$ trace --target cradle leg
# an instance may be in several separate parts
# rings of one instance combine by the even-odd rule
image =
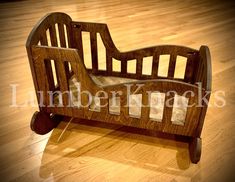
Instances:
[[[191,138],[190,142],[189,143],[189,151],[191,162],[196,164],[197,163],[199,162],[201,155],[201,138],[195,137],[196,138]]]
[[[49,116],[51,115],[45,112],[40,111],[36,111],[33,116],[31,120],[30,126],[32,131],[33,131],[38,134],[43,135],[49,132],[58,125],[61,120],[61,116],[55,115]]]

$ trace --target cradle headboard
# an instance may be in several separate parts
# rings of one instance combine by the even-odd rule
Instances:
[[[33,45],[38,45],[38,44],[47,46],[51,42],[51,46],[55,46],[56,48],[60,43],[60,47],[71,47],[71,28],[70,24],[72,20],[67,14],[63,13],[55,12],[57,13],[51,13],[46,15],[35,25],[33,29],[29,35],[26,43],[26,47],[28,48]],[[57,35],[59,35],[59,39],[57,39]],[[49,34],[49,36],[46,35]],[[48,39],[49,37],[50,41]]]
[[[50,13],[44,16],[34,27],[30,33],[27,40],[26,45],[27,52],[31,70],[32,75],[35,88],[36,92],[38,89],[38,84],[33,61],[32,50],[32,46],[39,45],[45,46],[62,47],[67,48],[71,47],[72,36],[71,29],[71,23],[72,19],[67,14],[58,12],[54,12],[56,13]],[[52,70],[52,66],[50,61],[46,61],[46,66],[48,70]],[[52,71],[51,71],[47,73],[50,80],[53,82],[53,78]],[[66,62],[65,64],[65,68],[67,75],[69,72],[69,66]],[[56,88],[51,88],[52,91]]]

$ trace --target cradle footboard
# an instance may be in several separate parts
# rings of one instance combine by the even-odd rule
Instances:
[[[40,77],[38,81],[38,76],[36,74],[34,62],[32,54],[32,46],[37,45],[48,46],[59,47],[70,48],[72,43],[72,36],[71,21],[72,21],[70,17],[64,13],[50,13],[45,16],[35,25],[33,29],[30,33],[27,40],[26,45],[27,52],[31,70],[32,75],[34,83],[35,89],[37,92],[39,89],[38,82],[40,79]],[[56,86],[57,86],[54,82],[53,76],[51,71],[50,71],[46,73],[48,78],[50,81],[50,90],[56,90]],[[52,62],[48,61],[47,60],[45,66],[47,67],[47,71],[52,69]],[[66,62],[65,65],[66,74],[69,75],[69,66]],[[41,98],[37,98],[39,103]]]

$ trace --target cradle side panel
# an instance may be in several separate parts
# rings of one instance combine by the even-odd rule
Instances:
[[[105,121],[108,122],[120,123],[125,125],[132,126],[170,133],[175,134],[190,136],[195,136],[197,126],[198,126],[199,117],[201,112],[201,107],[197,107],[198,105],[198,87],[187,84],[180,82],[165,80],[156,80],[154,81],[150,81],[142,82],[140,81],[136,82],[132,82],[131,92],[136,90],[139,84],[144,84],[138,92],[135,92],[135,94],[142,94],[142,104],[146,105],[149,100],[146,93],[151,92],[155,92],[157,91],[162,93],[166,93],[166,99],[170,99],[170,106],[167,106],[165,102],[164,109],[163,118],[161,122],[151,119],[149,116],[149,107],[142,106],[141,111],[141,117],[132,117],[128,111],[128,106],[126,106],[127,102],[126,102],[128,95],[125,85],[118,85],[110,87],[103,88],[109,93],[113,91],[122,91],[121,100],[122,100],[121,107],[121,111],[120,115],[115,115],[109,114]],[[192,107],[189,107],[188,106],[184,125],[179,125],[173,124],[171,120],[172,118],[172,106],[173,102],[174,94],[167,95],[167,91],[175,91],[177,94],[182,95],[188,91],[192,91],[193,95],[185,95],[189,100],[189,105],[192,105]],[[90,118],[96,120],[100,118]],[[205,92],[202,90],[203,94]]]
[[[116,76],[119,77],[124,77],[143,80],[145,79],[149,79],[166,78],[174,80],[179,80],[190,83],[193,83],[193,77],[195,69],[194,63],[196,65],[198,51],[187,47],[174,45],[163,45],[155,46],[133,50],[125,52],[119,51],[115,45],[112,39],[107,25],[100,23],[78,22],[73,21],[71,26],[74,35],[74,39],[73,41],[76,45],[76,47],[79,51],[79,55],[83,58],[83,51],[82,32],[86,32],[90,34],[90,38],[92,61],[92,68],[87,71],[96,75]],[[97,44],[96,37],[99,33],[106,51],[106,70],[99,69],[97,64],[104,61],[97,59]],[[175,78],[174,76],[176,63],[177,61],[177,56],[184,56],[187,60],[187,64],[184,78]],[[167,76],[163,77],[158,75],[159,57],[162,55],[168,55],[170,56],[168,72]],[[153,57],[153,61],[151,66],[152,70],[150,75],[143,74],[142,67],[145,57]],[[136,59],[136,69],[135,73],[128,72],[128,62]],[[119,61],[121,65],[121,71],[114,71],[112,65],[112,59]]]
[[[106,122],[114,123],[148,129],[175,134],[190,136],[194,136],[198,125],[198,121],[201,110],[201,108],[196,106],[198,99],[198,87],[188,84],[182,82],[166,80],[154,80],[130,82],[128,89],[126,84],[121,84],[104,87],[98,87],[91,79],[87,72],[83,63],[79,57],[77,51],[73,49],[51,48],[40,46],[33,48],[37,55],[42,55],[46,59],[53,59],[58,61],[60,67],[62,67],[64,61],[70,61],[76,77],[81,82],[81,91],[89,91],[92,95],[100,98],[101,103],[107,103],[107,105],[98,111],[91,111],[88,106],[84,108],[77,108],[77,112],[74,107],[67,107],[47,108],[51,113],[54,109],[54,112],[70,116],[77,116],[80,118],[95,120]],[[171,122],[172,114],[172,106],[167,106],[165,99],[164,107],[163,120],[159,122],[152,120],[149,116],[150,109],[148,105],[149,99],[147,93],[156,91],[167,94],[168,91],[175,91],[177,94],[182,95],[187,91],[192,91],[195,96],[188,95],[184,96],[189,99],[189,104],[193,104],[193,107],[187,109],[186,117],[184,125],[176,125]],[[130,94],[138,94],[142,95],[142,103],[148,107],[141,106],[141,114],[137,117],[130,115],[128,101]],[[115,115],[109,112],[109,99],[113,92],[121,92],[120,98],[121,102],[120,113]],[[67,86],[66,83],[65,74],[62,68],[59,68],[61,84],[63,84],[65,88],[60,88],[60,91],[64,92]],[[102,93],[98,95],[96,93],[102,91],[108,92],[108,98],[102,96]],[[81,99],[84,106],[88,100],[87,97]],[[173,99],[174,95],[165,95]],[[63,103],[67,103],[66,99]]]

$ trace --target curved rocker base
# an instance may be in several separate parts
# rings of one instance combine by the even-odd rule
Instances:
[[[189,144],[189,150],[190,158],[193,164],[194,162],[194,164],[198,163],[201,157],[201,138],[191,138],[191,140]]]
[[[33,131],[38,134],[42,135],[46,134],[56,127],[60,122],[62,119],[62,117],[58,115],[51,115],[47,113],[40,111],[36,111],[32,117],[30,125],[32,131]]]

